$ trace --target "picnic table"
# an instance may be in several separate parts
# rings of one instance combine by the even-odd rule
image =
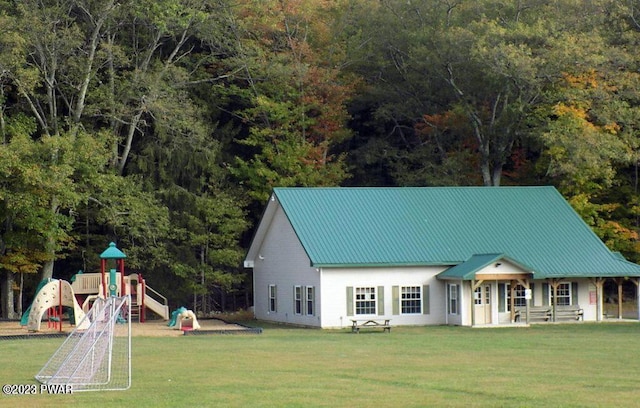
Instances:
[[[390,324],[390,319],[352,319],[352,332],[359,333],[361,329],[383,328],[383,332],[390,332],[391,327]]]

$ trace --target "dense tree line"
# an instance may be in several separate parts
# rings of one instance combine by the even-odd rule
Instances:
[[[270,191],[275,186],[311,186],[556,185],[608,246],[635,261],[640,260],[639,231],[640,65],[640,3],[636,0],[437,0],[431,1],[365,0],[0,0],[0,261],[2,317],[15,317],[23,302],[13,299],[24,287],[26,298],[39,279],[55,275],[66,279],[79,270],[96,271],[101,253],[112,240],[128,254],[128,269],[142,273],[153,287],[169,295],[172,306],[186,305],[203,312],[250,306],[251,280],[240,262]]]

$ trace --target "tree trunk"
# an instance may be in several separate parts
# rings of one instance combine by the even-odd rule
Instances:
[[[54,260],[49,260],[44,262],[40,278],[41,281],[47,279],[52,279],[53,277]]]
[[[51,279],[53,278],[53,272],[55,260],[55,253],[56,255],[55,246],[55,242],[53,237],[49,236],[46,240],[45,246],[49,259],[44,262],[41,273],[40,280]]]
[[[43,267],[41,274],[41,280],[49,279],[53,279],[53,273],[54,265],[56,254],[56,243],[55,239],[52,235],[52,231],[47,234],[46,240],[44,244],[46,252],[48,256],[48,260],[44,262]],[[54,195],[51,199],[50,208],[51,211],[54,215],[58,213],[59,208],[57,196]],[[55,163],[57,162],[57,158],[51,161]]]
[[[21,317],[23,313],[23,298],[24,278],[24,273],[21,272],[20,275],[19,294],[18,292],[17,308],[16,312],[18,317]]]
[[[0,105],[0,139],[1,139],[0,143],[5,144],[7,144],[6,131],[6,126],[4,116],[4,93],[3,88],[4,87],[0,86],[0,102],[2,102],[2,105]]]
[[[2,316],[7,319],[15,319],[16,317],[13,288],[14,284],[14,273],[5,270],[2,274],[2,282],[0,282],[0,286],[1,290],[0,296],[2,299]]]
[[[206,282],[205,272],[206,252],[206,247],[201,247],[200,254],[201,279],[200,283],[203,290],[201,298],[202,300],[201,310],[204,316],[209,312],[207,303],[207,292],[208,291],[204,290]]]
[[[499,163],[494,163],[492,175],[492,186],[500,186],[501,181],[501,177],[503,165],[502,163],[498,164]]]

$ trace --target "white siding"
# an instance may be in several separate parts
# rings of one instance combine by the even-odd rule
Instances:
[[[262,245],[258,251],[253,270],[254,282],[254,313],[257,319],[281,322],[300,325],[319,326],[319,310],[321,303],[319,299],[320,288],[319,273],[316,268],[311,268],[309,259],[281,208],[279,205]],[[298,315],[294,313],[294,285],[299,285],[303,287],[310,286],[315,287],[315,314],[310,316],[305,314]],[[268,289],[269,285],[277,285],[277,312],[269,312],[269,306]]]
[[[322,284],[321,302],[323,306],[321,322],[321,328],[332,328],[349,327],[352,319],[360,319],[369,317],[379,319],[391,319],[391,325],[420,325],[445,324],[445,311],[444,282],[437,280],[436,275],[445,269],[441,267],[395,267],[391,268],[321,268]],[[384,287],[384,315],[347,316],[347,287],[380,287]],[[429,285],[429,314],[422,314],[394,315],[393,297],[392,290],[393,286],[422,286]]]
[[[577,280],[578,284],[578,303],[584,312],[584,320],[596,321],[597,312],[597,306],[595,302],[596,296],[596,287],[590,282],[586,279],[582,280]],[[593,292],[593,299],[591,296],[590,292]]]

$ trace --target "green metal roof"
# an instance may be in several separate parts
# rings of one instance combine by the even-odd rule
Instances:
[[[536,277],[640,276],[640,266],[624,260],[612,253],[582,220],[554,187],[411,187],[407,188],[275,188],[274,195],[284,211],[314,266],[458,265],[476,255],[489,254],[501,254],[534,271]]]

